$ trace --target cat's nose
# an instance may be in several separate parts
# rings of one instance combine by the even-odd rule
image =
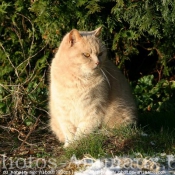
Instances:
[[[98,61],[97,60],[96,65],[99,65],[100,62]]]

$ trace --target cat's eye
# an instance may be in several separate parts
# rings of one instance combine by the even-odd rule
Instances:
[[[101,52],[97,55],[99,56],[102,56],[103,52]]]
[[[84,56],[88,58],[89,56],[90,58],[90,54],[88,53],[83,53]]]

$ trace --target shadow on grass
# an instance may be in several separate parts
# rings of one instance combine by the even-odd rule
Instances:
[[[144,156],[154,156],[158,154],[164,153],[169,154],[175,154],[175,116],[173,112],[165,113],[152,112],[139,115],[139,119],[138,126],[130,127],[122,127],[119,129],[112,130],[111,134],[106,130],[106,134],[97,132],[97,133],[87,136],[76,143],[69,148],[65,150],[65,154],[70,158],[74,153],[78,158],[82,158],[84,155],[89,154],[95,158],[104,157],[112,157],[118,155],[122,156],[125,155],[132,155],[136,153],[140,153]]]
[[[156,131],[158,132],[162,130],[166,130],[171,131],[175,130],[175,111],[171,112],[146,112],[142,114],[139,114],[139,120],[138,125],[145,128],[146,129],[152,131]]]

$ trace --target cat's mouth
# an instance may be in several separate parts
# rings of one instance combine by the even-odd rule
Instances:
[[[92,69],[97,70],[98,69],[99,71],[100,67],[101,66],[96,66]]]
[[[98,62],[94,64],[96,65],[94,67],[95,71],[96,69],[100,70],[101,68],[101,64],[102,63]]]

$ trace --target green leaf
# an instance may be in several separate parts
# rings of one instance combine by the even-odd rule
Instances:
[[[171,88],[174,89],[175,89],[175,81],[171,81]]]

